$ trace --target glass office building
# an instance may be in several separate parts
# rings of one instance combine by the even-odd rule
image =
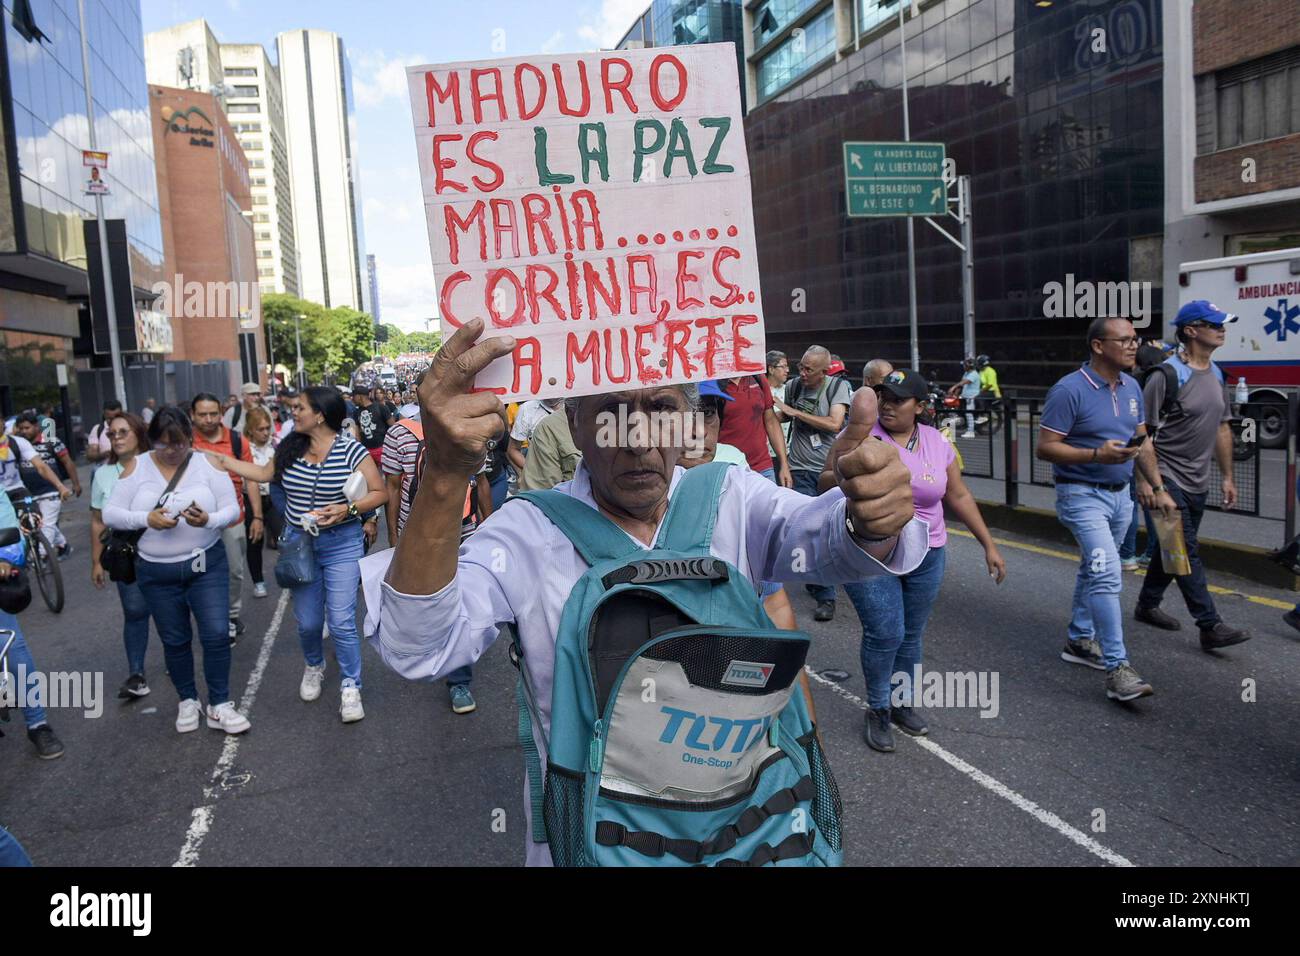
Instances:
[[[742,32],[743,28],[743,0],[653,0],[649,7],[634,23],[617,45],[617,49],[687,45],[699,43],[733,42],[736,46],[743,107],[745,102],[745,93]]]
[[[1087,317],[1045,318],[1044,285],[1053,282],[1151,282],[1154,328],[1160,328],[1163,214],[1162,29],[1160,0],[930,0],[905,25],[912,140],[940,143],[972,185],[977,349],[992,356],[1005,384],[1046,386],[1082,360]],[[746,121],[768,343],[797,357],[809,344],[821,343],[842,356],[854,372],[877,355],[906,365],[909,353],[905,220],[849,218],[845,212],[843,142],[903,140],[898,4],[873,0],[766,0],[745,10],[747,76],[752,106]],[[945,381],[955,380],[962,349],[962,282],[959,250],[920,220],[916,222],[918,307],[923,371],[938,370]]]
[[[80,153],[89,143],[77,0],[3,0],[3,33],[0,105],[4,124],[0,224],[0,409],[7,411],[59,402],[56,365],[83,366],[107,361],[91,355],[82,331],[88,329],[85,219],[94,215],[93,199],[82,194],[88,175]],[[100,171],[111,192],[103,201],[106,219],[125,219],[133,283],[144,294],[164,273],[163,245],[143,56],[143,38],[139,0],[85,0],[97,149],[110,152],[109,168]],[[78,379],[69,375],[73,415],[78,411]]]
[[[16,153],[9,164],[21,205],[18,235],[24,250],[84,270],[87,258],[81,220],[94,214],[93,199],[82,194],[87,171],[82,165],[81,150],[89,147],[77,3],[73,0],[50,0],[30,4],[34,23],[44,37],[26,38],[16,24],[13,0],[3,0],[9,84],[6,115]],[[102,171],[112,193],[104,199],[105,217],[126,219],[135,285],[145,290],[163,275],[163,246],[142,48],[142,30],[138,0],[85,0],[95,114],[96,148],[110,152],[109,169]]]

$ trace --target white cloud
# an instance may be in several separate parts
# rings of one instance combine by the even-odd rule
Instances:
[[[437,290],[433,272],[430,264],[388,265],[381,259],[377,259],[381,321],[397,325],[407,331],[424,331],[424,319],[437,316]],[[430,325],[430,330],[437,330],[436,318]]]
[[[400,223],[408,223],[414,218],[413,209],[411,205],[399,202],[390,202],[371,196],[364,198],[363,213],[368,229]]]
[[[564,32],[557,30],[541,45],[540,50],[543,54],[552,54],[558,52],[563,44]]]
[[[390,59],[381,51],[361,53],[357,58],[354,73],[354,92],[358,105],[370,107],[376,106],[391,98],[406,98],[408,90],[406,67],[428,63],[428,58],[422,55],[400,55]]]
[[[649,6],[648,0],[601,0],[600,7],[594,18],[583,24],[577,30],[578,36],[598,48],[613,48]]]

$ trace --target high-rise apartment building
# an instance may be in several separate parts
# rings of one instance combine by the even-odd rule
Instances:
[[[368,312],[370,295],[363,268],[365,253],[360,211],[361,203],[356,157],[356,127],[350,68],[342,40],[335,33],[320,30],[296,30],[278,34],[276,44],[282,88],[299,271],[299,295],[329,307],[348,306]]]
[[[249,162],[259,284],[263,294],[277,292],[299,295],[298,264],[283,96],[279,71],[260,44],[221,44],[221,64],[228,89],[227,112]]]

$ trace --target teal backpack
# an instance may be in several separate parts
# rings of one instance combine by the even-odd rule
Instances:
[[[775,629],[751,584],[735,567],[709,554],[726,464],[713,463],[690,469],[677,484],[655,550],[644,550],[594,508],[556,491],[521,493],[568,537],[590,568],[576,583],[564,607],[556,641],[549,740],[544,738],[532,682],[516,635],[510,657],[519,669],[519,737],[525,751],[535,842],[547,842],[556,866],[805,866],[840,865],[842,804],[798,681],[811,639],[802,632]],[[544,790],[537,740],[549,754]]]

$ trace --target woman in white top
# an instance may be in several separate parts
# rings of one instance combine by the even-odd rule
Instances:
[[[120,477],[134,469],[134,459],[150,450],[146,424],[140,417],[128,413],[119,415],[109,422],[106,432],[112,448],[107,463],[94,471],[90,500],[92,564],[91,576],[94,587],[102,590],[110,582],[107,573],[101,562],[104,546],[100,538],[105,526],[102,513]],[[145,678],[145,660],[149,634],[150,608],[137,583],[115,582],[123,612],[123,634],[128,664],[128,677],[119,690],[118,698],[130,700],[148,695],[150,691]]]
[[[198,728],[200,707],[195,681],[190,616],[197,620],[209,700],[206,710],[207,726],[234,734],[249,730],[249,720],[237,711],[229,696],[230,644],[228,629],[229,588],[227,558],[220,531],[239,518],[239,507],[229,475],[212,467],[205,455],[192,453],[192,428],[189,418],[178,408],[167,406],[157,412],[147,431],[153,451],[135,457],[132,470],[121,475],[103,510],[103,523],[116,530],[144,530],[138,543],[137,583],[151,609],[163,644],[168,673],[180,697],[176,728],[182,734]],[[166,489],[175,478],[174,489]]]
[[[386,504],[388,495],[374,460],[362,445],[342,431],[347,406],[337,390],[331,387],[307,387],[293,401],[295,430],[279,444],[273,463],[263,466],[213,455],[214,465],[258,482],[274,481],[283,491],[286,502],[284,518],[288,540],[310,532],[316,572],[314,580],[293,589],[293,608],[306,665],[299,689],[300,699],[311,702],[320,696],[325,668],[322,639],[326,617],[342,679],[340,715],[343,722],[354,722],[365,717],[361,701],[361,652],[356,616],[360,572],[358,563],[364,552],[361,514]],[[356,471],[363,477],[367,492],[351,503],[343,489]]]

